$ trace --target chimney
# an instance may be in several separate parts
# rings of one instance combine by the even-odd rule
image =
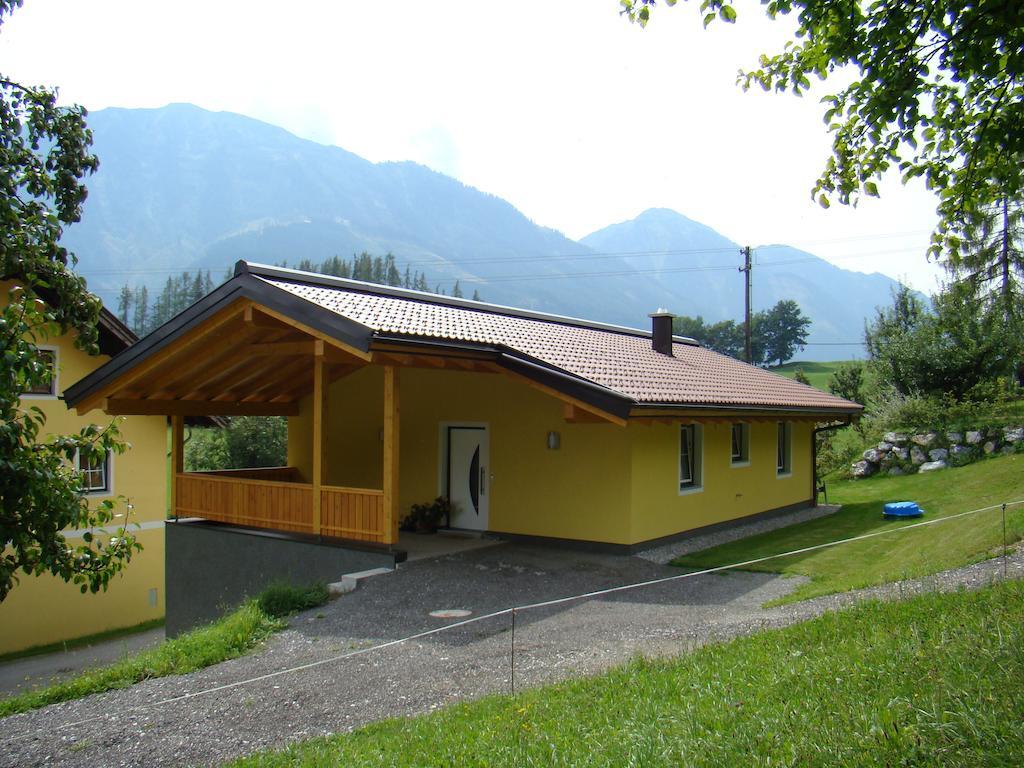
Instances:
[[[652,347],[655,351],[665,355],[672,356],[673,352],[672,330],[672,326],[674,315],[665,309],[659,308],[656,312],[649,315],[652,319]]]

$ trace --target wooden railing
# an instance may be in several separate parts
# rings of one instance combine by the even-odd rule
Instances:
[[[321,517],[322,533],[326,535],[371,542],[387,543],[388,539],[385,535],[383,490],[346,488],[329,486],[324,486],[321,490]]]
[[[211,475],[221,477],[276,481],[292,483],[301,483],[303,479],[297,467],[285,466],[277,467],[247,468],[240,469],[210,470],[192,474]]]
[[[237,525],[310,534],[314,533],[312,502],[313,492],[311,484],[240,477],[237,470],[230,473],[179,473],[175,479],[176,514],[180,517],[196,517]],[[395,543],[384,525],[383,490],[361,489],[324,486],[321,490],[321,535],[377,543]],[[259,473],[267,470],[250,470]]]

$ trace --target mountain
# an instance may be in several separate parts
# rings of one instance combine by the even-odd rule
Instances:
[[[125,280],[158,286],[172,270],[208,268],[217,279],[239,258],[275,263],[351,255],[365,250],[378,256],[390,252],[449,289],[456,278],[470,291],[477,286],[489,301],[596,317],[607,304],[608,287],[604,279],[556,280],[572,255],[587,254],[590,250],[555,231],[535,225],[510,204],[412,162],[373,164],[342,149],[303,140],[277,127],[232,113],[216,113],[177,103],[161,109],[107,109],[91,113],[89,120],[101,169],[91,178],[82,222],[69,229],[64,242],[79,255],[79,269],[109,303]],[[629,268],[616,259],[611,266],[621,272]]]
[[[655,269],[654,278],[674,295],[666,307],[677,314],[701,315],[710,322],[743,317],[743,277],[738,271],[740,245],[702,224],[668,209],[649,209],[630,221],[612,225],[582,238],[580,242],[597,251],[644,254],[624,258],[638,269]],[[794,299],[812,322],[807,359],[845,359],[863,356],[861,340],[865,318],[873,316],[875,307],[889,304],[895,281],[878,273],[866,274],[843,269],[809,253],[784,245],[755,246],[752,279],[752,304],[754,311],[769,308],[781,299]]]
[[[742,305],[739,246],[708,227],[672,211],[657,208],[574,241],[556,231],[536,225],[507,202],[412,162],[372,163],[346,150],[301,139],[278,127],[235,114],[207,111],[184,103],[156,109],[105,109],[89,114],[100,170],[88,180],[89,192],[82,222],[68,229],[64,241],[79,257],[79,270],[110,305],[124,282],[158,287],[171,274],[208,268],[217,281],[237,259],[289,264],[366,251],[376,255],[394,253],[401,268],[408,264],[448,290],[456,278],[468,294],[476,288],[487,301],[645,327],[648,313],[659,307],[712,320],[741,317]],[[820,343],[859,339],[864,317],[889,300],[890,279],[842,270],[814,256],[780,246],[758,248],[754,279],[754,307],[768,307],[780,298],[795,298],[813,320],[812,340]],[[813,356],[826,359],[849,355],[848,348],[812,347]]]

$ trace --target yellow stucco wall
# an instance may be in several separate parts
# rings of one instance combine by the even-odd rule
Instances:
[[[152,416],[132,416],[124,419],[120,426],[124,439],[132,446],[125,454],[112,456],[113,495],[127,496],[134,506],[132,519],[144,528],[135,532],[145,549],[135,555],[125,571],[112,579],[107,592],[81,595],[79,588],[49,575],[37,577],[19,573],[20,582],[0,605],[0,653],[60,641],[144,622],[164,616],[164,549],[163,522],[166,508],[166,468],[167,432],[165,418]],[[59,372],[58,389],[62,391],[107,360],[106,356],[91,357],[75,348],[69,336],[37,340],[42,347],[57,347]],[[62,400],[52,397],[34,397],[23,400],[23,406],[36,405],[47,415],[46,434],[76,432],[89,423],[106,424],[112,418],[97,410],[81,417],[67,408]],[[0,286],[0,300],[6,300],[6,286]]]
[[[559,400],[503,375],[409,368],[400,372],[400,504],[404,514],[413,503],[428,501],[442,492],[439,466],[441,423],[485,423],[489,426],[490,468],[489,527],[491,531],[628,544],[629,442],[625,429],[611,425],[564,423]],[[328,397],[329,449],[324,475],[328,484],[381,488],[383,373],[380,367],[368,367],[334,384]],[[305,401],[300,415],[289,420],[289,462],[310,476],[309,402]],[[560,432],[560,450],[546,449],[547,432]]]
[[[792,422],[791,473],[785,477],[776,474],[776,423],[755,423],[750,425],[750,460],[747,466],[731,466],[731,424],[703,424],[703,489],[679,493],[679,426],[674,424],[630,425],[632,437],[631,537],[634,542],[645,541],[806,501],[811,498],[811,424]]]
[[[442,423],[488,424],[489,429],[491,490],[489,514],[490,531],[624,544],[632,544],[807,501],[811,494],[810,429],[808,423],[792,423],[792,474],[780,478],[776,473],[776,423],[751,424],[749,465],[741,468],[730,465],[730,424],[705,424],[703,430],[703,490],[680,495],[678,486],[679,426],[664,424],[566,424],[560,401],[503,375],[409,368],[400,371],[401,434],[400,502],[403,515],[413,503],[427,501],[444,491],[439,469]],[[329,445],[324,482],[336,485],[381,488],[382,479],[383,369],[371,365],[332,385],[328,400]],[[303,401],[300,415],[289,420],[289,463],[300,468],[307,479],[311,474],[310,400]],[[548,450],[545,443],[548,431],[560,432],[561,449]]]

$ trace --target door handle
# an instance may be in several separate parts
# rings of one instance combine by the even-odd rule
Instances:
[[[480,495],[485,495],[486,493],[485,487],[486,471],[486,467],[480,466],[480,481],[479,483]]]

